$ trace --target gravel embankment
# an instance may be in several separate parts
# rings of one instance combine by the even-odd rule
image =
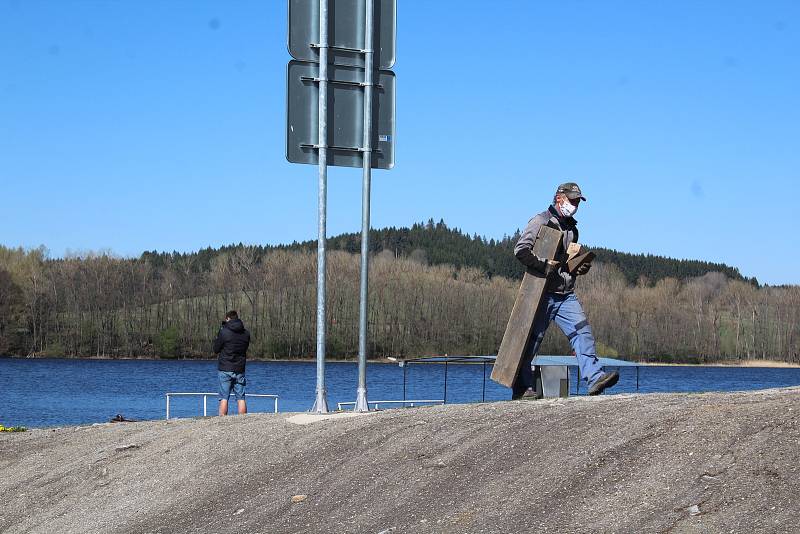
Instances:
[[[729,394],[624,395],[544,401],[522,401],[395,410],[350,417],[336,417],[299,425],[307,418],[286,414],[96,425],[0,435],[0,533],[72,533],[493,532],[799,532],[800,517],[800,388]]]

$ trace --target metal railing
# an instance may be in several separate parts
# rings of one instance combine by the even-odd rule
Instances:
[[[192,393],[194,392],[186,393],[181,392],[179,393],[166,393],[166,419],[170,420],[170,398],[174,396],[203,396],[203,417],[207,416],[207,397],[215,397],[219,395],[216,393]],[[278,396],[270,394],[254,394],[246,393],[245,398],[251,397],[272,398],[274,402],[274,413],[278,413]]]
[[[379,409],[380,404],[400,404],[404,406],[413,407],[417,404],[432,405],[439,405],[444,404],[444,399],[421,399],[415,400],[390,400],[368,401],[368,405],[373,405],[375,410]],[[356,402],[337,402],[337,410],[342,411],[344,406],[355,406]]]

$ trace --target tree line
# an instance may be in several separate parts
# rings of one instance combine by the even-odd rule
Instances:
[[[25,250],[0,247],[0,355],[193,358],[210,356],[210,346],[226,309],[238,309],[252,335],[251,358],[305,358],[314,357],[316,317],[316,255],[303,243],[279,247],[233,246],[187,254],[144,253],[140,258],[118,258],[109,253],[89,253],[51,260],[44,249]],[[577,291],[591,321],[601,355],[656,361],[708,361],[765,358],[800,363],[800,286],[763,287],[731,270],[700,269],[695,276],[659,276],[682,263],[674,259],[634,278],[610,257],[601,256],[588,274],[580,279]],[[500,255],[493,272],[483,264],[497,247],[513,265],[513,236],[501,241],[484,240],[432,223],[409,229],[376,231],[379,241],[370,266],[369,347],[370,357],[446,354],[496,354],[519,284],[517,275],[499,275]],[[359,257],[351,251],[354,244],[347,235],[336,237],[328,259],[327,353],[330,357],[349,358],[358,354]],[[541,352],[564,355],[570,351],[562,334],[549,331]],[[657,266],[653,257],[626,255]],[[444,259],[459,254],[462,261],[444,264]],[[459,253],[458,242],[471,245]],[[419,234],[428,234],[428,249]]]
[[[500,276],[520,280],[525,270],[513,255],[513,249],[520,236],[519,229],[512,235],[497,239],[474,235],[470,236],[457,228],[449,228],[442,219],[437,224],[431,219],[426,223],[417,223],[410,227],[370,229],[370,252],[374,254],[386,251],[397,257],[408,257],[429,265],[448,265],[456,268],[473,267],[480,269],[488,277]],[[632,254],[600,247],[592,247],[599,261],[616,265],[629,283],[637,283],[643,275],[650,285],[666,277],[681,279],[701,276],[709,272],[721,272],[731,279],[746,281],[758,285],[756,278],[746,280],[736,268],[724,264],[694,260],[681,260],[648,254]],[[189,261],[194,271],[208,271],[217,255],[230,253],[242,244],[207,249],[189,253],[148,251],[140,257],[158,267],[174,261]],[[327,250],[339,250],[354,254],[360,254],[360,233],[346,233],[327,239]],[[317,248],[316,239],[283,245],[250,247],[258,259],[274,250],[295,250],[314,252]]]

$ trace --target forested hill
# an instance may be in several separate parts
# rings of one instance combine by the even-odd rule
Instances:
[[[418,223],[410,227],[375,229],[370,232],[370,250],[375,253],[387,251],[397,257],[408,257],[432,265],[448,264],[458,267],[475,267],[485,271],[489,277],[501,276],[513,279],[520,279],[524,270],[513,254],[513,247],[519,237],[519,232],[498,240],[463,233],[457,228],[450,228],[441,220],[436,224],[432,219],[425,223]],[[616,265],[630,284],[637,283],[643,276],[650,283],[669,277],[681,280],[701,276],[710,272],[721,272],[731,279],[746,281],[758,286],[757,279],[745,279],[736,268],[724,264],[695,260],[681,260],[647,254],[632,254],[609,249],[592,247],[599,262]],[[141,259],[147,259],[157,266],[179,256],[187,258],[196,270],[209,271],[212,260],[219,254],[237,248],[242,245],[232,245],[218,249],[208,248],[189,254],[145,252]],[[360,252],[360,233],[348,233],[328,238],[328,250],[341,250],[356,254]],[[316,239],[284,245],[255,247],[256,253],[261,255],[271,250],[300,250],[315,251],[317,247]]]
[[[316,282],[315,241],[288,245],[264,247],[237,245],[191,253],[146,253],[135,259],[96,254],[49,259],[44,248],[29,250],[0,247],[0,355],[191,358],[208,356],[209,346],[227,309],[240,310],[253,336],[251,355],[255,358],[305,358],[316,353]],[[800,363],[800,286],[761,287],[726,265],[634,255],[599,249],[601,263],[581,281],[581,297],[596,336],[599,354],[657,361],[706,361],[771,358]],[[369,352],[375,357],[444,354],[493,354],[500,344],[519,284],[521,269],[512,253],[516,236],[488,240],[431,222],[407,228],[375,229],[372,239]],[[328,261],[327,347],[330,357],[350,358],[359,352],[359,235],[347,234],[330,238]],[[541,351],[546,354],[567,354],[570,349],[564,336],[546,337]]]

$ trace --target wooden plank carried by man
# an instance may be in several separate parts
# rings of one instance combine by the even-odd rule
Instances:
[[[530,341],[537,311],[544,295],[547,277],[530,269],[524,275],[498,353],[491,375],[492,380],[507,387],[511,387],[518,375],[523,358]],[[533,253],[540,258],[547,259],[554,259],[562,242],[562,232],[544,225],[539,230],[533,246]]]
[[[576,243],[570,243],[567,250],[568,258],[566,264],[567,270],[571,273],[575,272],[580,267],[583,265],[590,264],[595,258],[595,253],[586,249],[583,245]]]

